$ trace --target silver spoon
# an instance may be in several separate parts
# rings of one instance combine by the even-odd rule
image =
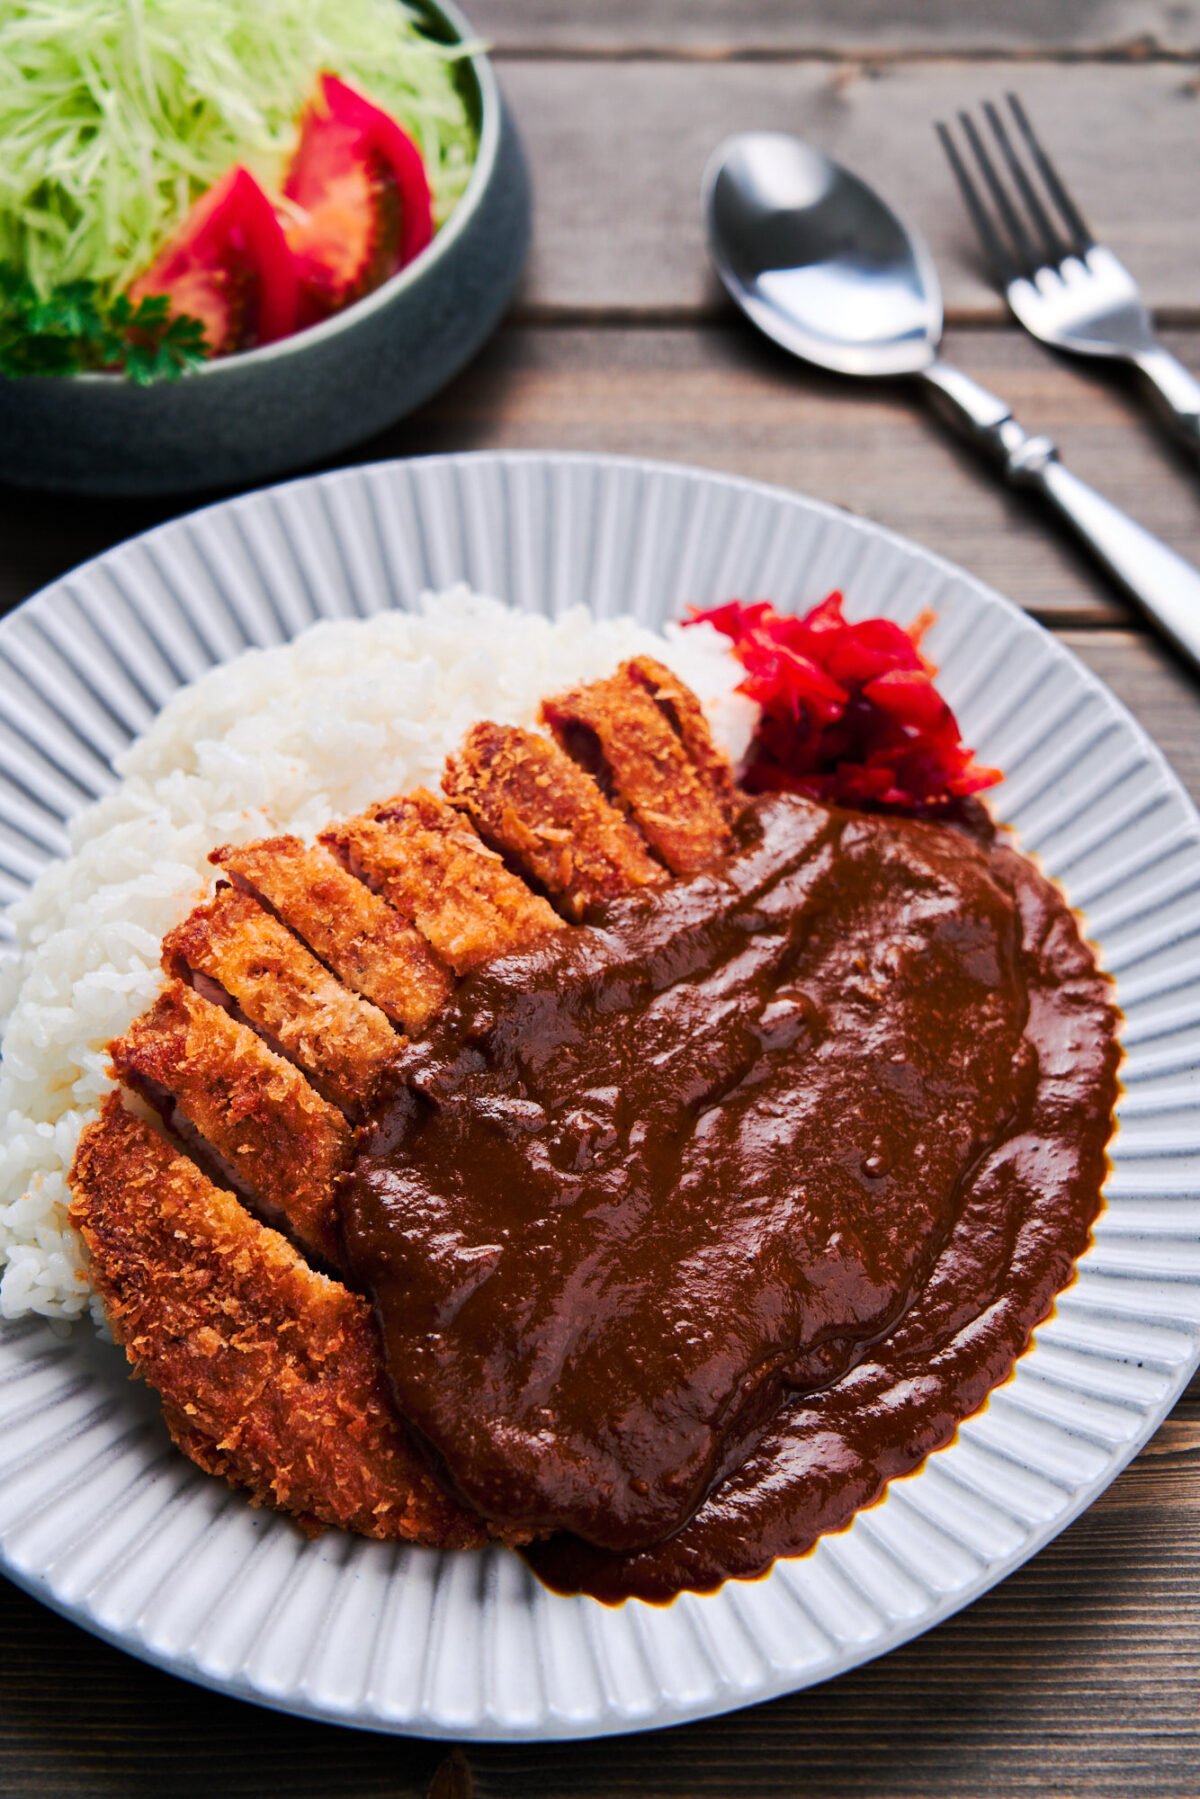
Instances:
[[[974,444],[1012,485],[1041,493],[1105,569],[1200,672],[1200,572],[1066,469],[1050,439],[1028,436],[1003,401],[939,358],[944,312],[938,277],[927,250],[871,188],[818,149],[788,134],[754,131],[727,140],[713,155],[704,178],[704,206],[710,253],[727,291],[758,328],[792,354],[837,373],[863,377],[910,377],[922,381],[938,412]]]

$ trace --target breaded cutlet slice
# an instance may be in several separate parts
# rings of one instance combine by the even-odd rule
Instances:
[[[207,1157],[238,1192],[249,1194],[272,1222],[283,1225],[304,1246],[335,1267],[340,1257],[333,1197],[334,1181],[349,1144],[349,1126],[337,1109],[319,1095],[299,1070],[269,1049],[252,1029],[178,980],[172,978],[152,1006],[109,1046],[115,1077],[142,1094],[191,1145],[194,1139],[202,1160]]]
[[[467,819],[448,802],[423,788],[378,804],[360,816],[331,827],[320,838],[405,917],[411,919],[436,952],[459,976],[503,952],[521,948],[564,925],[551,906],[506,868],[501,858],[484,844]]]
[[[709,724],[696,694],[662,663],[649,656],[637,656],[624,665],[631,678],[646,688],[675,731],[698,774],[712,792],[726,819],[733,820],[739,811],[733,772],[729,759],[714,741]]]
[[[230,886],[221,886],[209,901],[197,906],[163,941],[162,962],[167,972],[192,983],[220,1005],[226,995],[235,1002],[240,1015],[288,1059],[298,1064],[321,1093],[348,1115],[355,1116],[368,1104],[380,1074],[400,1049],[397,1034],[381,1010],[345,988],[284,925],[251,896]]]
[[[111,1094],[99,1118],[83,1132],[72,1169],[70,1214],[90,1250],[90,1274],[113,1330],[135,1370],[159,1391],[172,1438],[197,1465],[248,1490],[255,1502],[284,1508],[309,1526],[337,1525],[371,1537],[451,1548],[479,1546],[486,1536],[482,1525],[445,1494],[410,1443],[390,1402],[375,1322],[366,1300],[309,1268],[283,1236],[253,1219],[233,1194],[219,1187]]]
[[[567,753],[597,779],[602,789],[629,813],[656,854],[675,875],[688,876],[708,867],[730,844],[730,830],[725,811],[709,781],[699,771],[669,719],[644,682],[625,664],[612,677],[576,687],[542,703],[541,715]]]
[[[588,905],[666,880],[665,870],[649,854],[642,838],[589,777],[548,736],[515,727],[480,721],[467,734],[459,750],[448,758],[442,786],[452,803],[467,813],[482,837],[525,877],[545,889],[569,919],[580,919]]]
[[[422,1029],[450,995],[451,977],[419,932],[371,889],[348,873],[340,861],[321,845],[308,845],[292,835],[214,850],[209,858],[239,887],[254,894],[282,920],[346,986],[381,1009],[401,1029],[413,1035]]]

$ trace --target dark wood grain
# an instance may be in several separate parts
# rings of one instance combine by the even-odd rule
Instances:
[[[868,51],[874,55],[901,55],[927,51],[970,57],[1016,51],[1028,56],[1186,56],[1200,50],[1200,9],[1193,0],[1021,0],[1007,0],[1003,6],[964,5],[961,0],[894,0],[884,8],[875,0],[840,0],[835,7],[818,0],[741,0],[735,9],[725,0],[604,0],[586,6],[554,0],[469,0],[470,19],[502,54],[646,55],[740,57],[778,53],[845,56]]]
[[[738,323],[722,330],[510,329],[476,368],[423,414],[370,447],[373,453],[423,453],[462,448],[550,448],[611,452],[685,461],[803,491],[896,529],[965,566],[1038,615],[1049,620],[1124,622],[1130,614],[1093,569],[1031,500],[1007,490],[927,413],[908,385],[857,385],[801,368]],[[1028,428],[1055,436],[1072,466],[1185,554],[1200,560],[1200,491],[1194,475],[1144,420],[1128,387],[1056,362],[1017,332],[961,332],[949,337],[946,353],[1007,398]],[[1200,333],[1184,333],[1172,340],[1182,355],[1200,359]]]
[[[453,1749],[410,1739],[365,1736],[261,1711],[174,1680],[89,1637],[1,1582],[0,1631],[3,1707],[0,1717],[0,1794],[16,1799],[251,1799],[282,1793],[300,1799],[636,1799],[784,1799],[1017,1799],[1017,1795],[1068,1795],[1075,1799],[1193,1799],[1200,1786],[1200,1564],[1195,1541],[1200,1505],[1200,1379],[1153,1442],[1089,1512],[1032,1562],[961,1615],[895,1653],[833,1683],[744,1712],[667,1732],[595,1743]]]
[[[1010,0],[988,7],[951,0],[576,0],[465,0],[474,21],[499,44],[501,76],[519,111],[537,190],[536,249],[515,322],[444,396],[362,452],[374,457],[499,446],[610,451],[679,459],[795,487],[876,519],[959,561],[1050,623],[1138,715],[1200,800],[1198,685],[1124,613],[1090,569],[1019,499],[998,489],[899,389],[853,388],[795,368],[734,323],[706,269],[696,200],[701,167],[722,134],[766,123],[810,134],[879,184],[931,241],[954,323],[947,352],[1010,400],[1027,426],[1055,434],[1071,464],[1183,551],[1200,561],[1200,490],[1120,387],[1087,370],[1059,365],[1014,331],[985,278],[930,127],[934,117],[1014,85],[1024,96],[1096,228],[1131,263],[1152,302],[1181,328],[1174,347],[1200,368],[1200,274],[1195,231],[1200,149],[1200,0]],[[1148,1447],[1081,1520],[1016,1575],[939,1630],[830,1685],[701,1725],[601,1743],[469,1748],[353,1733],[260,1710],[190,1686],[131,1660],[0,1582],[0,1799],[358,1799],[1020,1799],[1198,1799],[1200,1781],[1200,1378]],[[0,491],[0,610],[110,544],[196,503],[72,503]]]
[[[803,1792],[807,1799],[997,1799],[1053,1794],[1079,1799],[1195,1799],[1200,1783],[1200,1377],[1151,1443],[1087,1514],[1035,1560],[960,1616],[907,1647],[836,1682],[755,1710],[662,1734],[592,1744],[530,1748],[474,1746],[461,1753],[413,1740],[364,1736],[264,1712],[175,1681],[86,1635],[0,1582],[0,1795],[14,1799],[257,1799],[261,1795],[466,1799],[768,1799]],[[1200,753],[1195,686],[1156,645],[1127,631],[1081,629],[1059,633],[1153,732],[1193,795],[1200,800]]]
[[[539,61],[509,62],[500,71],[530,149],[538,207],[533,256],[524,304],[537,317],[712,314],[719,301],[702,244],[699,186],[707,158],[724,136],[750,128],[778,128],[809,136],[878,187],[930,243],[952,318],[1000,321],[1005,309],[983,272],[971,228],[933,130],[934,120],[1018,88],[1095,233],[1129,263],[1151,304],[1181,319],[1199,320],[1195,223],[1200,162],[1200,98],[1195,67],[1174,64],[1022,65],[1009,62],[855,62],[692,63]]]
[[[260,1799],[276,1795],[402,1799],[424,1799],[445,1748],[405,1739],[368,1738],[254,1707],[195,1687],[137,1662],[47,1610],[8,1582],[0,1582],[0,1794],[9,1799]]]
[[[926,413],[907,386],[857,386],[799,368],[736,322],[713,329],[509,328],[466,375],[421,413],[353,454],[355,458],[493,448],[600,451],[686,461],[803,491],[890,526],[965,566],[1046,620],[1120,624],[1130,616],[1096,573],[1029,500],[1006,490]],[[1017,332],[961,332],[950,336],[947,353],[1008,398],[1028,427],[1055,435],[1072,466],[1181,551],[1200,561],[1200,486],[1138,410],[1128,389],[1105,376],[1056,363]],[[0,606],[7,607],[101,549],[195,503],[64,502],[0,489]],[[1180,353],[1200,363],[1200,331],[1171,338]]]

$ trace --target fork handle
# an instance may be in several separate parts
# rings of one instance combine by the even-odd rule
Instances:
[[[1053,443],[1043,436],[1029,437],[1004,402],[957,369],[938,360],[921,373],[937,411],[997,466],[1011,485],[1040,493],[1074,531],[1107,572],[1191,664],[1200,673],[1200,572],[1064,466]]]
[[[1161,411],[1194,453],[1200,454],[1200,383],[1175,356],[1160,345],[1156,344],[1150,349],[1136,354],[1133,360],[1156,397]]]

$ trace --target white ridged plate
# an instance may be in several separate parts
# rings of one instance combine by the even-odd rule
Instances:
[[[1102,685],[1045,632],[965,573],[866,523],[789,494],[693,471],[611,459],[481,455],[352,469],[229,501],[115,549],[39,595],[0,626],[0,897],[16,896],[64,845],[63,820],[112,783],[109,762],[180,684],[247,646],[282,642],[319,616],[364,615],[463,578],[520,606],[553,612],[582,599],[602,615],[630,609],[652,626],[689,603],[763,594],[794,610],[843,585],[851,614],[939,612],[932,644],[946,692],[981,760],[1009,771],[995,805],[1082,909],[1118,984],[1128,1059],[1106,1208],[1077,1278],[1011,1379],[947,1447],[808,1557],[778,1564],[768,1578],[657,1608],[554,1598],[507,1552],[443,1555],[327,1534],[314,1544],[197,1471],[170,1447],[151,1394],[128,1383],[123,1358],[80,1327],[64,1342],[40,1325],[7,1328],[0,1337],[0,1566],[32,1593],[105,1638],[184,1677],[286,1710],[374,1729],[495,1739],[582,1736],[659,1726],[762,1700],[834,1675],[930,1627],[1003,1578],[1087,1506],[1150,1436],[1186,1383],[1200,1352],[1200,820],[1156,748]]]

